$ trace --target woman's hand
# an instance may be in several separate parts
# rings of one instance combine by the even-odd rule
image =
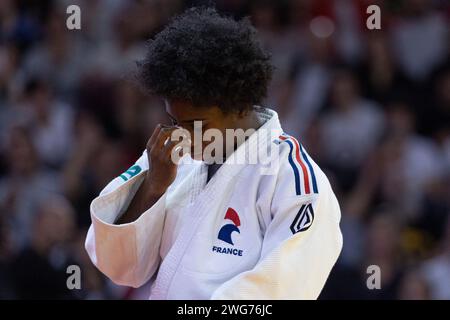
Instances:
[[[120,218],[116,223],[118,224],[131,222],[137,219],[140,215],[151,207],[166,191],[168,187],[172,184],[175,179],[178,165],[172,155],[174,148],[186,144],[190,144],[189,139],[184,139],[182,144],[178,141],[172,141],[171,136],[175,130],[184,130],[176,126],[167,126],[158,124],[148,141],[146,147],[149,165],[145,178],[131,202],[125,213]]]

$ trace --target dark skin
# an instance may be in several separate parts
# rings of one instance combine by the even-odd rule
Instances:
[[[224,113],[219,107],[215,106],[201,108],[193,106],[185,102],[166,100],[166,111],[174,126],[167,126],[158,124],[148,142],[146,147],[148,156],[149,168],[141,185],[124,214],[120,218],[115,224],[121,224],[133,222],[144,212],[154,205],[172,183],[176,177],[177,169],[177,164],[171,161],[171,156],[172,150],[180,141],[170,141],[165,143],[171,135],[173,131],[181,127],[189,131],[192,138],[191,153],[194,149],[194,121],[202,121],[202,131],[212,128],[220,130],[225,138],[225,129],[242,129],[245,131],[249,129],[257,129],[265,122],[256,111],[252,109],[240,112],[232,112]],[[203,148],[211,142],[203,142]],[[239,145],[233,145],[235,150]]]

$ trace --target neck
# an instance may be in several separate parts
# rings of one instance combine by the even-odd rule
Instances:
[[[260,111],[256,108],[254,108],[246,113],[244,116],[242,116],[234,122],[234,130],[242,129],[245,133],[248,130],[258,130],[270,117],[266,115]],[[228,150],[226,153],[228,156],[238,148],[240,144],[244,143],[249,137],[249,135],[245,134],[245,139],[236,139],[234,140],[232,149],[227,148],[226,144],[224,150]],[[224,140],[225,144],[227,142]]]
[[[245,131],[249,129],[251,129],[258,130],[267,120],[261,112],[260,111],[259,113],[257,109],[253,109],[249,111],[244,116],[237,121],[236,122],[235,129],[242,129]]]

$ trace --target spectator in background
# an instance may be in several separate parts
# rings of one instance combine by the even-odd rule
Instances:
[[[302,31],[296,30],[292,30],[289,25],[289,3],[282,1],[260,0],[249,2],[249,13],[253,24],[258,28],[259,36],[264,46],[271,54],[271,61],[275,68],[273,76],[268,91],[267,105],[276,106],[281,108],[279,101],[284,92],[285,81],[291,72],[290,68],[294,57],[301,50],[299,47],[303,41],[303,37]]]
[[[419,129],[421,133],[431,136],[435,139],[442,145],[445,145],[450,140],[450,60],[438,73],[434,82],[434,86],[431,90],[432,97],[427,106],[420,114],[421,120],[419,124],[421,125]],[[448,161],[448,162],[450,166],[450,161]]]
[[[63,7],[55,6],[49,14],[45,22],[44,37],[38,44],[25,54],[19,77],[22,79],[22,83],[26,83],[27,79],[38,77],[44,78],[53,84],[56,94],[67,99],[72,98],[73,90],[79,82],[81,76],[84,74],[86,65],[85,58],[88,55],[89,49],[78,35],[80,34],[73,32],[68,32],[64,25],[66,17]]]
[[[392,43],[394,50],[396,62],[407,76],[413,81],[418,82],[425,81],[432,71],[447,59],[448,49],[449,25],[443,14],[434,10],[431,0],[412,0],[403,6],[403,14],[393,26],[392,35]]]
[[[0,101],[5,101],[7,97],[15,98],[17,95],[18,87],[18,70],[20,67],[20,55],[19,50],[13,42],[9,42],[4,45],[0,45]]]
[[[341,185],[346,188],[353,183],[358,169],[370,151],[378,142],[384,128],[384,117],[379,107],[375,102],[365,99],[360,95],[357,81],[353,72],[348,69],[338,69],[332,79],[331,96],[331,104],[324,114],[319,123],[320,137],[321,158],[328,166],[334,170]]]
[[[67,290],[67,286],[66,282],[67,278],[66,267],[75,263],[68,245],[74,234],[74,213],[70,204],[63,198],[52,196],[43,199],[36,210],[37,214],[32,218],[32,240],[28,246],[21,251],[13,263],[12,275],[16,286],[17,294],[18,298],[25,299],[64,299],[75,298],[76,291]]]
[[[427,183],[422,194],[417,216],[412,221],[411,225],[421,236],[425,240],[427,240],[426,246],[423,246],[422,251],[430,251],[444,239],[446,231],[446,223],[450,215],[450,171],[447,171]]]
[[[25,90],[25,103],[29,109],[29,122],[26,126],[30,128],[30,133],[38,153],[39,157],[45,165],[54,168],[60,168],[67,158],[70,147],[73,143],[72,139],[73,129],[73,113],[70,107],[66,104],[56,100],[51,89],[47,83],[42,80],[36,79],[31,79],[27,84]]]
[[[350,251],[355,248],[350,244],[344,251],[335,268],[332,272],[325,288],[321,295],[321,299],[395,299],[403,273],[403,269],[402,233],[402,226],[389,209],[382,208],[373,211],[372,217],[364,223],[361,220],[361,225],[365,225],[363,236],[357,240],[362,244],[358,259],[351,260],[345,259],[348,255],[345,251]],[[370,291],[367,285],[367,281],[368,277],[367,268],[372,265],[376,266],[381,273],[379,280],[380,287]],[[343,231],[344,241],[347,243],[355,238],[349,238],[349,234],[343,225]]]
[[[388,108],[388,125],[385,138],[380,150],[384,157],[383,162],[383,168],[380,174],[380,186],[381,198],[389,203],[399,209],[403,216],[402,219],[411,219],[417,215],[418,207],[428,184],[435,180],[443,174],[443,157],[433,140],[419,135],[415,133],[415,117],[410,108],[405,103],[393,102]]]
[[[429,283],[430,289],[430,294],[432,299],[450,300],[450,281],[449,277],[450,273],[450,213],[447,216],[447,221],[445,229],[445,235],[442,240],[438,249],[438,254],[433,257],[424,263],[422,272]]]
[[[400,215],[398,219],[403,222],[410,222],[418,216],[424,196],[429,185],[439,179],[443,173],[444,166],[442,153],[431,139],[417,135],[414,130],[414,116],[408,106],[403,102],[396,101],[391,103],[388,107],[386,130],[380,144],[371,151],[362,168],[357,180],[344,203],[345,211],[356,216],[367,213],[374,203],[384,203],[395,209]]]
[[[324,3],[330,7],[328,12],[336,23],[336,50],[340,57],[342,62],[356,66],[360,61],[363,50],[362,37],[362,27],[364,20],[364,8],[362,5],[361,1],[349,1],[345,0],[327,1],[318,1]]]
[[[411,86],[409,82],[395,62],[390,47],[388,36],[384,31],[379,31],[367,34],[367,55],[359,67],[359,81],[363,95],[384,105],[394,98],[400,95],[404,95],[409,90]]]
[[[76,205],[77,213],[77,222],[79,226],[89,226],[90,217],[84,213],[89,212],[89,205],[92,195],[101,191],[108,181],[122,172],[127,165],[125,156],[122,152],[121,145],[107,137],[99,124],[94,119],[85,113],[79,119],[76,138],[76,142],[73,146],[72,154],[63,171],[63,187],[68,198]]]
[[[395,217],[396,215],[389,211],[383,210],[375,212],[373,217],[369,222],[367,232],[366,244],[364,252],[365,256],[361,266],[364,273],[366,266],[375,265],[381,269],[380,289],[368,291],[368,298],[375,299],[395,299],[401,277],[403,272],[401,263],[402,259],[401,242],[401,235],[402,226]]]
[[[5,176],[0,179],[0,211],[4,217],[9,228],[11,228],[15,247],[20,248],[26,247],[31,239],[31,226],[36,210],[38,203],[42,198],[50,193],[55,193],[61,190],[58,175],[51,171],[47,170],[43,170],[42,165],[32,141],[28,130],[20,127],[12,130],[9,139],[6,151],[7,159],[7,172]]]
[[[0,149],[5,149],[5,142],[11,129],[16,125],[24,122],[27,118],[27,113],[24,106],[18,103],[19,99],[22,94],[18,73],[21,65],[21,61],[19,49],[12,41],[2,46],[0,42]]]
[[[105,42],[94,50],[88,60],[88,64],[89,74],[100,74],[109,77],[122,77],[131,71],[134,64],[145,52],[145,47],[143,43],[138,41],[139,34],[136,25],[139,21],[134,19],[134,16],[121,12],[113,21],[113,29],[115,37],[115,41]],[[124,8],[125,12],[133,9],[133,6]],[[152,19],[151,14],[146,19]]]
[[[324,92],[328,92],[332,76],[330,68],[332,61],[332,54],[331,41],[328,37],[320,38],[310,32],[308,39],[308,54],[302,58],[299,54],[293,63],[289,77],[284,84],[285,89],[284,96],[279,100],[278,105],[280,109],[280,115],[287,131],[302,138],[306,138],[305,134],[312,125],[322,107],[325,103],[326,99]]]

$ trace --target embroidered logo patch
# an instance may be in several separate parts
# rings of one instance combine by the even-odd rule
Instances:
[[[126,181],[140,173],[142,170],[142,168],[138,165],[132,165],[127,171],[120,175],[121,178],[125,181]]]
[[[229,244],[234,245],[234,244],[231,237],[232,233],[236,231],[236,232],[240,233],[239,227],[240,225],[240,219],[238,214],[234,209],[230,208],[229,207],[225,215],[224,220],[228,220],[232,223],[228,223],[223,226],[220,230],[218,234],[218,239],[219,239]]]
[[[314,218],[314,213],[313,209],[312,204],[303,204],[300,209],[290,227],[291,230],[293,234],[295,234],[299,232],[305,231],[312,225]]]

